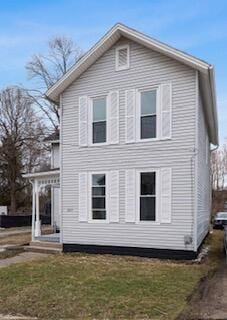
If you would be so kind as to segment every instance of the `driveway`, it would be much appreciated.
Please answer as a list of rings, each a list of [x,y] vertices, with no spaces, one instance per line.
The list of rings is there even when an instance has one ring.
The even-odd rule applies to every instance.
[[[224,260],[222,264],[213,276],[212,278],[206,280],[201,284],[199,289],[190,302],[189,309],[180,319],[183,320],[227,320],[227,265]]]

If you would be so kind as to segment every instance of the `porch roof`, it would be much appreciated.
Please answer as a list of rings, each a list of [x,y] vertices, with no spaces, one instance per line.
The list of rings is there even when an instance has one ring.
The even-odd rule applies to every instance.
[[[31,173],[23,174],[23,178],[33,179],[36,178],[46,178],[55,177],[60,175],[60,169],[58,168],[54,168],[56,169],[49,169],[51,170],[37,172]]]

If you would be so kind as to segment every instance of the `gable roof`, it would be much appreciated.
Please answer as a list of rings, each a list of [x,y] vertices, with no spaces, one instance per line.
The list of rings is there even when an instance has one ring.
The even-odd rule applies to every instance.
[[[87,53],[78,60],[76,64],[71,67],[66,74],[59,79],[46,93],[47,99],[59,104],[60,94],[102,55],[114,44],[119,40],[121,36],[125,37],[138,43],[148,48],[170,57],[198,71],[199,77],[199,82],[204,103],[205,115],[208,126],[208,129],[210,138],[210,142],[217,146],[218,142],[218,127],[217,120],[216,99],[214,75],[214,70],[213,66],[202,60],[174,48],[122,24],[118,23],[111,28]]]

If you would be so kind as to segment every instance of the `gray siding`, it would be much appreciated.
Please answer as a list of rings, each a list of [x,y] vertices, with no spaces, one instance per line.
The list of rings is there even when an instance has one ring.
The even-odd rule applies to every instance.
[[[194,158],[193,154],[195,146],[196,72],[188,67],[160,54],[150,50],[138,44],[122,38],[117,44],[130,43],[130,70],[115,72],[115,45],[109,50],[63,93],[62,98],[62,166],[61,193],[62,201],[62,231],[63,243],[95,244],[177,249],[193,249],[195,244],[184,246],[184,235],[194,235],[194,225],[193,221],[194,213]],[[132,88],[140,88],[160,84],[167,81],[171,81],[173,90],[172,111],[172,140],[125,144],[125,123],[124,90]],[[124,170],[131,168],[150,168],[172,167],[172,222],[168,224],[138,224],[125,222],[125,193]],[[83,95],[90,95],[105,94],[114,89],[120,90],[120,143],[116,145],[84,147],[78,147],[78,96]],[[120,170],[120,223],[87,223],[78,221],[78,171],[95,171]]]
[[[209,229],[210,218],[211,210],[211,195],[210,172],[210,152],[208,152],[209,148],[210,148],[209,143],[208,133],[204,116],[203,106],[201,97],[199,97],[198,123],[198,151],[197,149],[198,155],[198,161],[197,190],[197,247],[199,246],[206,235]]]
[[[51,150],[51,167],[54,168],[59,168],[60,158],[60,153],[59,144],[55,143],[53,145],[52,143]]]

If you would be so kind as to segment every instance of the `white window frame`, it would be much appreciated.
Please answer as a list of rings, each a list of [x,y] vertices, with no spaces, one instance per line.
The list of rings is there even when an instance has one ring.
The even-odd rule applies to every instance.
[[[138,106],[136,116],[136,138],[137,142],[145,142],[156,141],[160,140],[160,86],[156,85],[157,86],[153,86],[145,88],[137,89],[136,98],[136,103]],[[153,91],[155,90],[156,92],[156,137],[154,138],[141,139],[141,93],[149,91]]]
[[[115,49],[115,70],[118,71],[125,70],[130,68],[130,48],[129,44],[125,45],[119,46]],[[123,66],[119,66],[119,51],[123,49],[127,49],[127,64]]]
[[[101,223],[101,224],[105,223],[109,223],[110,220],[109,217],[109,176],[107,171],[96,171],[92,172],[89,172],[88,175],[88,208],[89,212],[88,217],[88,222],[91,223]],[[92,212],[92,176],[96,174],[104,174],[105,176],[105,189],[106,193],[105,198],[106,219],[93,219]]]
[[[156,168],[142,168],[144,169],[140,169],[136,170],[136,218],[135,220],[136,224],[143,224],[160,225],[160,198],[161,200],[160,193],[160,171]],[[141,173],[152,173],[150,172],[155,172],[155,184],[156,182],[155,188],[156,192],[155,195],[156,199],[155,204],[155,219],[154,221],[150,221],[140,220],[140,195],[141,197],[140,191],[141,181],[140,176],[141,178]]]
[[[100,146],[107,145],[108,143],[109,138],[108,127],[108,94],[99,94],[101,95],[97,95],[89,97],[88,116],[88,127],[89,145],[92,146]],[[106,100],[106,142],[94,143],[93,142],[93,102],[95,99],[99,99],[100,98],[105,98]]]

